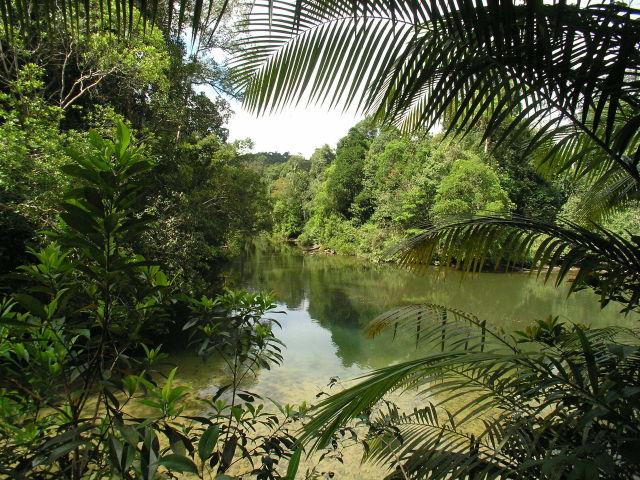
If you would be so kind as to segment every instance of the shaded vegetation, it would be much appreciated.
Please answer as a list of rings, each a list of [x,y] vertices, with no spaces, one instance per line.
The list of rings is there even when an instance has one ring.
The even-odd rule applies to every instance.
[[[0,66],[0,136],[3,148],[0,157],[0,202],[3,214],[0,221],[7,238],[3,244],[2,273],[6,273],[25,261],[24,248],[39,246],[37,231],[54,228],[59,210],[57,200],[69,183],[58,168],[69,161],[68,147],[84,153],[89,147],[87,132],[92,127],[103,135],[111,135],[115,121],[125,121],[146,145],[146,155],[157,164],[145,186],[145,206],[158,220],[145,236],[132,240],[139,250],[162,261],[171,277],[178,275],[178,280],[192,291],[203,290],[216,277],[212,269],[231,253],[235,252],[242,241],[269,226],[269,207],[265,183],[239,159],[243,146],[226,143],[228,132],[224,125],[231,113],[228,102],[219,95],[230,91],[227,69],[210,59],[210,52],[217,48],[228,49],[233,47],[233,34],[224,29],[191,47],[171,32],[160,29],[146,30],[138,21],[128,37],[116,36],[100,28],[101,17],[94,16],[86,23],[91,35],[69,36],[64,24],[52,25],[38,36],[9,41],[4,36]],[[200,91],[205,84],[217,94],[208,96]],[[201,281],[202,273],[210,272],[209,281]]]
[[[37,263],[20,267],[19,278],[25,290],[0,300],[0,363],[2,400],[0,404],[0,473],[10,478],[159,478],[187,472],[199,478],[218,478],[242,459],[252,463],[247,474],[257,478],[279,478],[278,461],[291,458],[290,473],[295,474],[300,453],[295,451],[292,426],[306,410],[276,405],[283,417],[267,412],[257,395],[239,389],[244,378],[281,361],[280,344],[271,329],[278,324],[264,316],[276,306],[269,295],[227,291],[224,295],[197,299],[181,293],[156,264],[131,249],[132,239],[145,231],[152,218],[143,213],[144,180],[155,166],[145,158],[143,149],[132,145],[131,131],[120,122],[114,141],[102,139],[95,131],[90,131],[88,152],[66,151],[75,161],[60,168],[73,186],[67,191],[61,206],[59,230],[45,234],[51,243],[39,251],[30,251]],[[212,398],[201,400],[208,412],[196,417],[183,414],[188,386],[174,384],[176,367],[166,376],[161,362],[166,356],[152,338],[168,330],[188,332],[191,346],[203,358],[217,353],[230,367],[233,379]],[[172,318],[171,306],[183,301],[191,312],[184,318]],[[136,403],[149,408],[141,418],[132,408]],[[261,433],[248,434],[258,425],[265,427]]]

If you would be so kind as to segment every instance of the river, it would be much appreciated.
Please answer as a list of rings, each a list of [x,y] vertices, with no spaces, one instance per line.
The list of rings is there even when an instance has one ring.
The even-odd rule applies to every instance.
[[[450,271],[445,275],[434,268],[423,275],[414,274],[386,264],[377,264],[353,257],[306,255],[298,248],[282,244],[264,242],[253,246],[225,272],[225,284],[232,288],[273,291],[276,295],[279,313],[273,315],[283,326],[276,334],[286,345],[283,364],[268,371],[264,370],[246,388],[284,403],[314,402],[317,393],[324,389],[331,377],[338,377],[345,383],[369,370],[410,358],[420,353],[411,340],[395,341],[385,335],[372,340],[362,336],[362,327],[379,314],[402,305],[426,302],[449,306],[469,312],[510,332],[524,328],[534,320],[556,315],[567,321],[598,326],[617,324],[637,325],[639,315],[623,317],[619,314],[620,306],[612,304],[601,310],[595,294],[589,291],[581,291],[567,297],[569,283],[556,288],[550,282],[546,285],[534,275],[523,273],[485,273],[463,277],[460,272]],[[180,380],[193,386],[196,391],[205,396],[215,392],[225,376],[216,362],[202,362],[188,351],[173,352],[172,360],[180,366]],[[381,478],[379,471],[369,465],[362,467],[354,459],[345,465],[334,465],[338,478]]]

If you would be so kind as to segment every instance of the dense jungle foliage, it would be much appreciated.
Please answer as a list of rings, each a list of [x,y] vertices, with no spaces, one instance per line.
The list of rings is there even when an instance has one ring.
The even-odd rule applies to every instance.
[[[408,235],[415,234],[438,220],[461,214],[509,212],[526,217],[553,220],[559,216],[591,228],[593,219],[585,217],[579,207],[587,190],[583,182],[577,183],[568,177],[546,176],[536,171],[536,155],[526,153],[525,138],[495,150],[486,141],[482,141],[479,130],[463,139],[445,139],[442,134],[432,135],[425,133],[404,134],[394,127],[376,128],[368,118],[354,126],[333,150],[328,144],[317,149],[309,159],[294,155],[271,152],[246,155],[249,164],[269,180],[273,206],[273,234],[279,238],[295,239],[305,247],[315,246],[341,253],[362,255],[376,260],[388,258],[390,249]],[[640,212],[636,202],[606,217],[602,225],[624,235],[640,230]]]
[[[19,268],[20,290],[0,302],[0,366],[2,373],[0,413],[0,474],[5,478],[164,478],[187,472],[198,478],[225,478],[225,472],[235,466],[242,474],[258,478],[281,478],[277,463],[284,458],[292,459],[286,475],[294,477],[301,452],[295,449],[294,425],[306,411],[274,403],[281,416],[264,410],[264,404],[253,405],[261,397],[240,388],[242,380],[258,368],[268,368],[281,360],[281,344],[271,331],[275,323],[264,316],[276,306],[269,294],[228,291],[216,297],[193,298],[179,290],[155,262],[147,260],[131,246],[132,240],[147,230],[154,218],[144,212],[144,178],[156,165],[144,158],[143,149],[132,145],[131,131],[120,122],[113,140],[103,140],[95,130],[89,132],[89,149],[84,153],[67,149],[74,161],[60,168],[71,185],[60,205],[60,228],[45,234],[49,244],[40,250],[28,250],[36,262]],[[205,414],[195,417],[184,413],[190,387],[173,383],[177,368],[169,369],[157,338],[166,333],[180,334],[203,359],[216,354],[229,366],[229,384],[223,385],[212,398],[200,399]],[[177,316],[174,307],[182,304],[183,312]]]
[[[0,262],[2,293],[0,308],[0,477],[13,479],[60,478],[166,478],[188,473],[197,478],[224,478],[228,469],[256,478],[294,476],[300,456],[293,433],[306,408],[270,404],[239,387],[245,377],[279,362],[281,345],[272,332],[273,323],[265,316],[275,305],[270,294],[223,291],[216,277],[216,267],[238,251],[243,242],[270,226],[270,202],[266,183],[242,162],[243,144],[229,144],[225,124],[232,112],[222,94],[230,93],[226,69],[210,58],[212,49],[233,49],[233,34],[227,29],[202,26],[207,33],[196,47],[168,28],[146,28],[136,9],[131,10],[132,29],[127,37],[105,28],[97,1],[86,5],[90,14],[80,21],[86,34],[73,36],[64,21],[22,36],[9,36],[6,21],[0,35]],[[179,385],[160,343],[185,343],[204,358],[215,355],[228,363],[230,381],[212,398],[200,399],[185,385]],[[205,415],[187,418],[184,408],[200,401]]]
[[[39,245],[37,232],[56,228],[60,196],[70,183],[59,168],[69,162],[68,147],[85,153],[90,147],[87,132],[93,128],[102,135],[111,136],[117,121],[125,121],[135,132],[137,140],[145,143],[145,155],[156,163],[145,186],[145,210],[158,219],[150,229],[134,241],[136,248],[162,262],[171,278],[176,275],[192,292],[208,285],[201,277],[219,260],[236,250],[243,241],[269,226],[269,202],[265,184],[255,172],[245,168],[240,157],[244,145],[227,144],[226,122],[231,114],[229,103],[220,94],[230,92],[226,70],[209,57],[212,50],[233,48],[233,36],[224,30],[195,47],[158,29],[144,33],[140,23],[130,38],[122,38],[100,28],[100,19],[96,10],[89,25],[91,36],[69,36],[64,25],[58,25],[37,36],[2,44],[0,108],[2,148],[0,163],[0,197],[2,232],[0,271],[5,274],[27,260],[25,248]],[[207,96],[201,91],[206,87],[216,94]]]
[[[425,356],[371,372],[359,384],[320,401],[315,407],[280,405],[243,389],[242,380],[282,361],[282,348],[269,315],[277,305],[269,294],[221,290],[215,281],[215,266],[260,232],[272,230],[278,237],[297,238],[303,245],[380,258],[403,237],[394,259],[407,268],[428,267],[434,261],[476,272],[486,265],[529,265],[560,283],[576,267],[571,289],[592,288],[603,306],[614,301],[625,313],[640,309],[639,215],[639,11],[624,3],[568,4],[562,1],[448,2],[379,0],[259,1],[235,13],[246,21],[236,32],[214,15],[232,6],[194,3],[0,0],[0,267],[3,295],[0,305],[0,476],[13,479],[86,478],[235,478],[282,479],[331,477],[315,468],[298,475],[301,456],[319,449],[336,456],[340,438],[349,437],[363,446],[365,458],[386,464],[390,479],[451,478],[637,479],[640,438],[640,340],[636,329],[590,327],[551,316],[512,336],[469,314],[435,304],[405,306],[376,318],[365,331],[370,337],[388,329],[411,336]],[[325,144],[308,159],[295,154],[247,154],[248,142],[227,143],[228,97],[242,98],[253,112],[301,100],[311,85],[311,99],[345,100],[374,115],[353,127],[333,150]],[[162,340],[184,342],[203,358],[215,355],[224,362],[230,378],[211,398],[198,399],[165,362]],[[411,412],[403,412],[385,398],[388,393],[416,388],[429,398]],[[215,50],[234,55],[231,70],[213,60]],[[193,401],[203,406],[200,416],[185,413]],[[427,134],[438,123],[447,134]],[[190,42],[181,27],[192,24]]]

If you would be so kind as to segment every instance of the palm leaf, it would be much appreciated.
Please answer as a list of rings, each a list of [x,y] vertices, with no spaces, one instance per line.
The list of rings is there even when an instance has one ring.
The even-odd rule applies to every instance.
[[[591,138],[573,125],[566,125],[561,129],[556,130],[547,145],[536,152],[537,171],[551,178],[561,175],[567,176],[572,180],[579,180],[581,185],[587,185],[588,192],[584,197],[586,201],[580,205],[580,218],[582,222],[590,221],[596,223],[616,212],[629,206],[640,194],[640,184],[622,168]],[[610,135],[615,143],[619,138],[621,143],[625,143],[628,151],[636,151],[640,145],[640,131],[637,124],[639,117],[633,118],[621,112],[620,117],[624,119],[615,125]],[[598,135],[605,135],[604,126]]]
[[[94,15],[97,6],[101,27],[106,30],[125,36],[133,33],[136,10],[142,14],[143,27],[146,31],[147,22],[151,23],[152,28],[157,25],[163,25],[166,32],[173,34],[171,26],[174,21],[174,3],[157,0],[117,0],[104,2],[100,0],[98,5],[94,5],[88,0],[0,0],[0,18],[4,36],[13,42],[17,37],[29,40],[39,37],[42,32],[60,23],[68,27],[69,34],[90,33],[90,16]],[[178,34],[183,30],[185,19],[189,13],[189,24],[194,42],[203,25],[209,24],[212,17],[216,14],[215,27],[216,29],[228,8],[228,2],[224,1],[220,9],[213,9],[214,1],[195,0],[191,2],[187,0],[179,0],[176,4],[178,11]],[[164,18],[159,18],[158,11],[165,12]]]
[[[577,210],[577,220],[586,225],[599,223],[610,218],[616,213],[623,211],[628,208],[634,208],[634,202],[640,201],[640,185],[614,165],[613,167],[605,172],[592,184],[588,186],[586,192],[581,198]]]
[[[442,267],[453,266],[467,272],[481,271],[490,260],[496,268],[508,270],[517,267],[527,266],[547,281],[553,277],[555,285],[560,285],[570,274],[574,275],[569,293],[586,286],[592,287],[600,294],[602,307],[612,300],[624,302],[624,312],[638,308],[640,291],[640,252],[638,236],[627,239],[618,234],[597,226],[593,231],[567,220],[560,220],[559,224],[512,215],[479,215],[455,218],[430,227],[423,232],[398,245],[393,255],[400,265],[412,270],[428,268],[436,259]]]
[[[593,456],[606,454],[618,459],[621,445],[602,442],[603,428],[615,434],[623,424],[635,430],[627,438],[640,434],[633,420],[635,409],[621,406],[629,416],[613,417],[607,413],[612,407],[610,395],[611,376],[634,383],[640,361],[637,332],[616,328],[590,330],[578,326],[559,330],[552,342],[537,344],[533,337],[524,337],[534,347],[523,350],[515,339],[498,331],[488,331],[485,323],[468,314],[436,305],[414,305],[389,312],[374,320],[368,330],[370,335],[389,329],[416,337],[424,357],[374,371],[362,377],[360,383],[326,399],[317,406],[312,420],[306,425],[302,441],[311,442],[314,448],[322,448],[342,426],[353,420],[364,422],[369,428],[365,443],[366,459],[396,470],[386,478],[426,478],[433,479],[468,478],[565,478],[577,462],[590,461],[603,478],[612,478],[608,467],[592,462]],[[417,389],[419,398],[428,398],[427,406],[403,413],[384,397],[388,392]],[[583,445],[599,444],[595,455]],[[469,422],[482,422],[482,429],[469,427]],[[628,468],[633,468],[632,463],[616,471],[621,474]],[[617,342],[623,337],[630,341],[626,346]],[[444,338],[445,351],[439,351]],[[416,324],[423,325],[418,334]]]
[[[335,395],[318,406],[319,412],[309,425],[308,431],[323,431],[316,444],[317,448],[326,445],[337,428],[348,420],[355,418],[373,407],[386,393],[397,390],[427,389],[431,392],[451,390],[454,383],[457,396],[481,388],[495,393],[495,388],[488,383],[478,383],[478,378],[493,368],[499,368],[501,373],[495,376],[496,383],[507,379],[507,371],[503,369],[505,358],[518,362],[527,358],[529,354],[523,353],[504,335],[487,327],[486,323],[460,311],[437,305],[415,305],[401,308],[382,315],[372,322],[367,331],[368,335],[373,336],[388,328],[401,329],[413,332],[421,350],[435,352],[416,360],[412,360],[374,371],[361,377],[362,383]],[[494,401],[510,409],[513,397],[506,395],[495,395]],[[335,410],[331,406],[338,403],[349,406]],[[466,371],[463,376],[459,373],[463,364]],[[414,327],[418,324],[422,326],[418,332]]]
[[[264,0],[257,2],[244,27],[247,38],[233,64],[238,88],[244,92],[246,109],[259,113],[303,101],[355,107],[409,130],[433,126],[445,116],[452,119],[449,130],[464,133],[482,117],[488,118],[486,136],[494,135],[500,125],[506,125],[499,141],[528,128],[536,131],[531,147],[544,145],[571,127],[579,133],[580,141],[603,153],[637,183],[640,179],[637,167],[640,151],[636,136],[639,117],[640,22],[637,10],[623,4],[591,3],[586,7],[562,2],[483,2],[419,0],[408,2],[384,0],[355,1],[351,0]],[[583,158],[579,150],[565,148],[564,169]]]
[[[418,478],[443,479],[452,477],[452,472],[457,472],[453,478],[463,478],[467,475],[476,475],[480,478],[509,478],[515,469],[508,456],[500,453],[499,442],[481,442],[474,435],[459,430],[449,417],[441,418],[435,405],[430,404],[425,407],[409,413],[401,413],[393,405],[387,405],[385,410],[376,413],[372,420],[372,429],[376,436],[368,443],[369,447],[365,458],[376,463],[392,464],[401,463],[403,471],[408,478]]]

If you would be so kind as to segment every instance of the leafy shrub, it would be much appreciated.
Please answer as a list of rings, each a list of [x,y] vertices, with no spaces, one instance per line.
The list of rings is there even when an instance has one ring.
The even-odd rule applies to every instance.
[[[489,166],[484,164],[477,156],[466,159],[457,160],[453,165],[449,174],[444,178],[439,186],[432,212],[435,217],[444,217],[459,214],[472,214],[484,211],[510,211],[514,206],[509,199],[507,193],[501,188],[498,177]]]
[[[31,251],[37,263],[21,267],[19,277],[26,289],[0,301],[0,473],[11,478],[100,478],[111,477],[156,479],[188,472],[203,478],[219,478],[242,458],[253,465],[247,474],[260,479],[282,479],[280,460],[292,458],[288,473],[293,478],[300,458],[290,426],[305,414],[305,407],[278,406],[280,416],[266,410],[257,395],[239,389],[240,381],[257,370],[280,362],[280,343],[271,331],[274,323],[264,317],[274,306],[270,295],[230,291],[221,297],[196,299],[178,293],[160,268],[131,250],[132,239],[145,231],[152,219],[141,212],[142,186],[154,164],[145,158],[141,147],[132,147],[130,130],[120,123],[114,141],[103,139],[93,131],[90,136],[93,149],[89,155],[68,151],[75,162],[61,168],[74,182],[61,205],[62,230],[46,234],[53,242],[39,251]],[[191,305],[191,318],[182,328],[190,331],[194,347],[204,356],[215,351],[233,367],[232,382],[202,404],[208,411],[197,417],[184,414],[189,386],[174,386],[175,368],[162,383],[164,355],[159,346],[147,347],[148,337],[174,327],[168,308],[179,300]],[[141,418],[132,414],[129,406],[137,402],[151,409]],[[257,425],[265,428],[254,434]],[[221,396],[228,389],[227,400]]]
[[[336,214],[326,216],[315,215],[305,225],[303,232],[299,238],[300,242],[304,245],[319,243],[325,248],[332,249],[344,254],[352,254],[356,253],[358,235],[356,227],[349,221]]]

